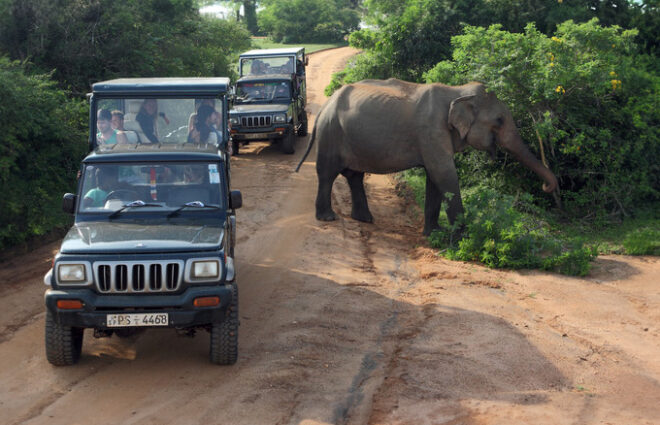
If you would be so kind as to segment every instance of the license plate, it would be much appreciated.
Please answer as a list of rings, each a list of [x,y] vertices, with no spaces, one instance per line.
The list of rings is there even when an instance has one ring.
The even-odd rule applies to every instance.
[[[107,327],[133,327],[156,326],[168,326],[168,313],[135,313],[133,314],[108,314],[106,318],[106,323]]]
[[[256,139],[263,139],[267,138],[267,135],[262,133],[249,133],[245,134],[245,139],[251,139],[249,140]]]

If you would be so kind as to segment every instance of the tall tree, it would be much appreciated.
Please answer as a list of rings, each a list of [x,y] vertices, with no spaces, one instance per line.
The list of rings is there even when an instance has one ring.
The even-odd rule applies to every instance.
[[[198,2],[191,0],[98,0],[91,2],[80,0],[1,0],[0,8],[0,51],[6,51],[12,59],[29,60],[37,72],[54,72],[54,77],[77,94],[84,94],[94,81],[122,76],[130,77],[163,76],[232,75],[231,54],[249,46],[249,34],[237,23],[199,15]]]

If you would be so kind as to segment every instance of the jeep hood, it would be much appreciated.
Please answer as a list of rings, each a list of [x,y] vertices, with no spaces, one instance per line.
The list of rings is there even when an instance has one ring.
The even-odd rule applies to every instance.
[[[288,108],[288,104],[266,103],[255,103],[251,104],[246,104],[234,105],[233,109],[230,112],[230,114],[259,113],[283,113],[287,112]]]
[[[62,243],[60,252],[64,254],[84,254],[97,253],[110,254],[201,251],[220,249],[223,239],[225,229],[221,226],[178,224],[154,224],[98,222],[91,223],[78,223],[71,228]]]

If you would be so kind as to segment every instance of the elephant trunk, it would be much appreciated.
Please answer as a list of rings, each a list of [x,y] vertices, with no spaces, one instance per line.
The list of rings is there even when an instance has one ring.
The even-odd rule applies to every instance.
[[[542,178],[544,182],[543,186],[543,190],[548,193],[554,192],[558,187],[558,183],[556,177],[542,162],[538,160],[523,142],[519,135],[515,135],[513,143],[502,144],[502,147],[512,154],[518,161],[531,170],[535,172],[538,176]]]

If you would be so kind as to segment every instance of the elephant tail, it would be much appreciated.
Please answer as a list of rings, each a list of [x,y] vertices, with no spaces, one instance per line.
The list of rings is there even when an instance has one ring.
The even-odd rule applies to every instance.
[[[309,142],[306,150],[295,170],[295,172],[299,172],[299,170],[306,158],[310,152],[315,140],[316,136],[316,132],[317,126],[315,125]]]

